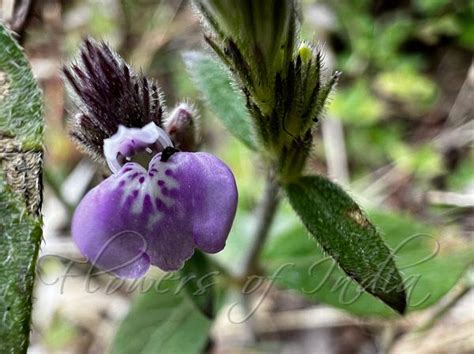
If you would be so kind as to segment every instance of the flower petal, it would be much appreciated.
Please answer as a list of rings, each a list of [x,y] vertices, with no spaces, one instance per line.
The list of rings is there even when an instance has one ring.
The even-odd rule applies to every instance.
[[[195,246],[204,251],[213,253],[221,250],[224,246],[234,218],[237,204],[237,191],[233,175],[224,163],[212,155],[205,153],[189,153],[179,152],[174,154],[166,161],[161,161],[161,154],[157,154],[150,163],[148,171],[136,163],[127,163],[115,174],[109,177],[87,194],[78,207],[73,218],[72,231],[73,237],[83,254],[99,267],[125,277],[139,277],[145,273],[150,263],[166,271],[177,270],[192,256]]]
[[[141,128],[127,128],[122,125],[118,126],[118,132],[111,137],[104,140],[104,156],[111,171],[115,173],[119,171],[121,167],[118,157],[132,157],[149,146],[159,145],[159,151],[161,151],[165,148],[173,145],[167,134],[153,122],[152,122]]]
[[[173,174],[181,187],[177,199],[180,203],[189,204],[190,209],[188,218],[192,218],[192,236],[197,247],[205,252],[216,253],[223,249],[235,216],[237,201],[237,189],[234,177],[229,168],[219,159],[208,153],[200,152],[196,153],[182,153],[174,154],[166,163],[160,162],[160,166],[173,165]],[[157,158],[150,163],[155,166]]]
[[[107,187],[110,183],[106,180],[88,193],[76,209],[72,222],[72,235],[82,254],[88,257],[89,261],[101,269],[112,272],[122,277],[129,278],[138,278],[145,274],[150,265],[150,259],[146,253],[147,247],[147,241],[143,235],[123,224],[124,210],[119,210],[115,207],[120,197],[118,191],[111,190]]]

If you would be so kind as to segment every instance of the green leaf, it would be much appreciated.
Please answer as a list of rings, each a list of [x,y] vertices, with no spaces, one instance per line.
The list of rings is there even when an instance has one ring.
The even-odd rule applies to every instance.
[[[296,182],[290,183],[286,189],[291,205],[301,218],[305,226],[318,242],[327,254],[333,257],[341,268],[367,291],[377,297],[401,314],[405,311],[406,303],[406,296],[402,279],[394,262],[391,252],[377,231],[354,201],[339,187],[327,179],[320,176],[300,177]]]
[[[42,162],[41,144],[42,140],[43,117],[41,93],[34,79],[23,52],[5,27],[0,23],[0,211],[0,257],[1,261],[0,276],[0,339],[2,350],[13,353],[23,353],[27,351],[29,341],[33,286],[36,262],[38,255],[42,232],[39,212],[41,201],[41,186],[40,181]]]
[[[126,354],[133,353],[137,354],[152,353],[181,353],[186,354],[201,353],[207,343],[208,333],[212,322],[198,310],[184,293],[181,288],[176,286],[176,280],[167,279],[162,281],[145,293],[138,296],[133,305],[130,312],[121,325],[115,337],[112,354]]]
[[[26,213],[25,207],[11,191],[2,175],[0,175],[0,258],[2,262],[2,267],[0,273],[0,315],[2,319],[0,323],[0,341],[3,349],[7,349],[12,352],[26,352],[28,344],[32,295],[36,261],[41,240],[41,222]]]
[[[196,85],[201,92],[209,107],[222,122],[231,133],[248,147],[255,150],[256,146],[252,129],[250,117],[247,110],[245,100],[239,91],[233,86],[233,82],[228,71],[215,59],[202,53],[194,52],[190,52],[185,55],[186,66]]]
[[[333,259],[325,255],[292,213],[280,214],[278,218],[285,226],[272,235],[262,256],[262,262],[268,275],[276,274],[278,269],[282,269],[276,278],[276,284],[282,287],[292,289],[313,301],[325,303],[361,316],[393,317],[395,313],[387,306],[364,291],[340,270]],[[453,247],[452,241],[443,239],[443,231],[418,222],[409,216],[377,211],[373,211],[368,213],[375,225],[381,229],[389,246],[394,250],[397,264],[403,275],[409,300],[407,309],[411,312],[424,309],[438,302],[459,280],[473,260],[473,250],[462,244]]]
[[[186,262],[180,273],[185,283],[184,288],[190,299],[205,316],[211,319],[215,317],[215,303],[216,299],[215,286],[215,276],[218,272],[211,264],[204,254],[196,250],[192,258]]]
[[[41,93],[33,76],[28,63],[21,48],[11,37],[9,32],[4,26],[0,24],[0,131],[0,135],[17,138],[18,142],[22,144],[23,148],[36,149],[40,149],[42,142],[43,121],[42,118],[42,100]]]

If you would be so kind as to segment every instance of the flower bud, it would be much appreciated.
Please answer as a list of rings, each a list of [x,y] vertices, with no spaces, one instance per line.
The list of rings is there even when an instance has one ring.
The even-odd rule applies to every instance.
[[[165,130],[170,137],[176,147],[182,151],[196,151],[198,143],[198,126],[199,116],[193,106],[185,103],[181,103],[176,107],[164,122]]]
[[[300,46],[298,50],[298,53],[303,63],[303,64],[307,65],[313,58],[313,48],[306,43],[304,41]]]

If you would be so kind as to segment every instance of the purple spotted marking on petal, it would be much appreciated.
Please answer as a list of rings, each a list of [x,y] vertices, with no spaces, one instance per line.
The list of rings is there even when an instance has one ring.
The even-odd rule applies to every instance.
[[[200,152],[196,153],[179,152],[172,155],[167,162],[161,162],[159,153],[150,162],[148,171],[136,163],[127,163],[119,172],[109,177],[88,193],[81,202],[75,212],[72,223],[72,236],[82,253],[99,268],[111,271],[121,277],[136,278],[142,276],[152,264],[166,271],[178,270],[197,248],[205,252],[214,253],[220,251],[224,246],[234,218],[237,204],[237,190],[233,174],[224,163],[212,155]],[[129,179],[130,175],[143,176],[154,169],[158,172],[154,175],[147,178],[140,184],[137,179]]]

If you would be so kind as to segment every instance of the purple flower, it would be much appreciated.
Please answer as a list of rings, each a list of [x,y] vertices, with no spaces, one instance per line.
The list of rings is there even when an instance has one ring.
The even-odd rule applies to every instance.
[[[72,237],[82,253],[96,266],[103,270],[112,272],[121,277],[136,278],[144,274],[152,264],[166,271],[178,270],[192,255],[195,248],[208,253],[216,253],[223,249],[235,215],[237,203],[237,190],[233,174],[222,161],[210,154],[202,152],[181,152],[174,148],[172,140],[161,127],[164,109],[158,101],[158,88],[153,84],[150,92],[148,80],[138,76],[114,53],[104,44],[99,45],[87,40],[81,56],[83,66],[73,65],[71,70],[65,69],[65,75],[83,105],[73,121],[72,135],[94,156],[106,161],[112,174],[87,194],[80,203],[75,211],[72,222]],[[192,118],[192,111],[186,111],[186,105],[180,105],[171,118],[173,129],[191,126],[188,120]],[[115,104],[117,111],[109,112]],[[189,134],[184,136],[190,142]],[[174,133],[173,138],[181,136]],[[179,113],[179,119],[173,116]]]
[[[177,270],[182,266],[184,261],[191,257],[195,247],[205,252],[214,253],[223,249],[235,215],[237,200],[237,191],[233,174],[224,163],[212,155],[202,152],[191,153],[185,152],[175,152],[166,161],[162,161],[163,153],[155,154],[146,169],[136,162],[128,162],[87,194],[76,209],[72,224],[72,236],[82,253],[88,257],[96,266],[113,272],[120,276],[133,278],[142,276],[152,264],[166,271]],[[134,141],[141,144],[136,135]]]

